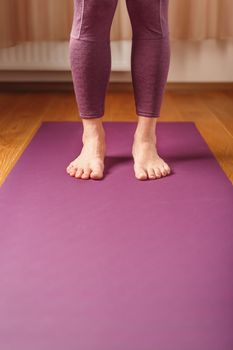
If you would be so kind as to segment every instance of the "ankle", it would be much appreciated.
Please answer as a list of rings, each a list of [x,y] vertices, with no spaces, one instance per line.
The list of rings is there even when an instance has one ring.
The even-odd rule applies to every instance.
[[[147,132],[139,130],[136,130],[134,136],[134,142],[145,143],[155,143],[156,141],[156,136],[154,130]]]
[[[83,141],[90,139],[93,140],[103,140],[105,135],[105,132],[103,127],[102,120],[99,119],[101,118],[95,118],[93,119],[87,120],[83,120]]]
[[[156,130],[156,124],[157,120],[154,118],[143,117],[139,117],[137,127],[134,135],[134,139],[135,141],[144,142],[155,142],[156,140],[156,134],[155,136]]]

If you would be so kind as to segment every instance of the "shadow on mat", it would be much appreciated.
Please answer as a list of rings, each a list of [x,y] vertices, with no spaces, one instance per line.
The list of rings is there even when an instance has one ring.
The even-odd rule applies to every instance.
[[[212,155],[203,153],[182,153],[184,154],[179,153],[181,154],[172,155],[168,155],[163,158],[166,162],[173,162],[188,161],[201,160],[201,159],[205,160],[208,159],[212,159],[213,157]]]
[[[171,171],[170,176],[174,175],[175,173],[174,168],[173,168],[176,163],[183,162],[189,162],[201,160],[212,159],[212,155],[208,154],[210,153],[205,153],[201,152],[203,153],[191,153],[171,155],[164,155],[163,159],[171,166]],[[120,156],[106,156],[105,159],[105,173],[104,177],[109,174],[110,174],[112,169],[122,165],[122,164],[127,163],[132,163],[133,165],[133,158],[131,155],[127,156],[123,155],[118,155]]]
[[[123,156],[106,156],[105,159],[105,173],[106,175],[110,173],[111,171],[111,169],[116,168],[118,166],[123,165],[121,164],[126,163],[133,162],[133,160],[132,156],[125,156],[121,155]]]

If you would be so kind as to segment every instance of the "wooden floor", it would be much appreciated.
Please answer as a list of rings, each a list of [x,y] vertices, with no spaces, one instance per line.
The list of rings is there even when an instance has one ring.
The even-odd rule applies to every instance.
[[[80,121],[78,110],[73,92],[0,92],[0,187],[43,121]],[[159,122],[176,121],[194,121],[200,132],[212,151],[223,170],[233,184],[233,91],[188,91],[184,92],[180,91],[166,91],[163,101]],[[108,93],[106,97],[104,121],[137,121],[135,113],[134,100],[132,92],[120,92],[114,91]],[[71,161],[67,158],[67,162]]]

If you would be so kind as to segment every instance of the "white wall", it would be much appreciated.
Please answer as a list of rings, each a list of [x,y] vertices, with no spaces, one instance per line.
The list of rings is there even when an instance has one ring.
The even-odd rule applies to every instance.
[[[233,82],[233,40],[224,41],[208,40],[198,42],[180,41],[172,41],[172,58],[169,73],[169,80],[176,82],[180,81],[185,82]]]

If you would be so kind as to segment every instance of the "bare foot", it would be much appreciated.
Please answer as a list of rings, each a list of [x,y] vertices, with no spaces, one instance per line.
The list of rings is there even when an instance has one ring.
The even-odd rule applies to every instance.
[[[168,175],[172,172],[169,166],[158,154],[156,146],[156,140],[155,129],[157,120],[154,118],[143,117],[139,117],[139,121],[137,129],[134,135],[134,140],[132,148],[132,152],[134,160],[134,167],[135,177],[140,180],[153,179],[157,179]]]
[[[83,119],[83,124],[84,130],[82,138],[83,146],[81,152],[78,157],[71,162],[66,169],[67,173],[71,176],[82,179],[100,179],[103,177],[104,167],[104,159],[106,150],[105,139],[105,133],[100,118],[94,118],[89,120],[87,119]]]

